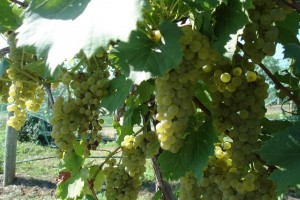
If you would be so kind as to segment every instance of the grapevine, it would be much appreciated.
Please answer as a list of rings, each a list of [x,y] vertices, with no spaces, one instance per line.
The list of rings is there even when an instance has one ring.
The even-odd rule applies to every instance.
[[[52,126],[51,136],[57,148],[57,156],[60,161],[56,199],[98,199],[100,193],[105,192],[106,199],[138,199],[147,163],[151,159],[158,188],[155,197],[170,200],[176,199],[233,200],[251,199],[274,200],[299,185],[298,167],[299,141],[299,112],[300,98],[299,43],[298,38],[300,5],[294,0],[197,1],[171,0],[128,1],[124,9],[121,0],[116,8],[118,14],[107,18],[102,14],[113,8],[108,1],[88,1],[84,3],[39,3],[29,0],[24,2],[14,1],[4,1],[0,3],[1,11],[6,14],[0,21],[0,32],[8,43],[0,52],[0,100],[13,115],[6,124],[17,130],[21,129],[29,112],[38,112],[47,94],[52,112],[49,120]],[[101,148],[105,114],[117,115],[110,125],[116,131],[116,145],[103,160],[87,160]],[[267,102],[271,102],[268,94],[272,90],[278,102],[293,102],[291,116],[273,120],[267,115]],[[289,59],[287,68],[264,65],[264,58],[276,54],[278,44],[282,45],[284,57]],[[169,181],[175,181],[180,187],[172,187]]]

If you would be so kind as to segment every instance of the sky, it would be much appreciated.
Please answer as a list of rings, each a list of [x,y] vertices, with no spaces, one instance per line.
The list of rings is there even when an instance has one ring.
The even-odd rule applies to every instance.
[[[0,49],[1,49],[7,46],[6,42],[3,37],[4,36],[0,35]]]

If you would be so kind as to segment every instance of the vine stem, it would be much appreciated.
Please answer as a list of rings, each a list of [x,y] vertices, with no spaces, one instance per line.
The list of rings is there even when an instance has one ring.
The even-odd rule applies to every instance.
[[[47,93],[48,97],[48,100],[51,110],[54,104],[54,99],[51,91],[51,87],[50,83],[46,83],[45,82],[44,87]]]
[[[208,108],[199,100],[195,97],[194,96],[193,101],[196,106],[197,107],[202,110],[205,114],[211,117],[212,115]]]
[[[292,92],[291,92],[278,81],[276,77],[270,72],[264,64],[260,63],[259,62],[259,67],[264,71],[273,82],[275,84],[275,88],[280,90],[287,96],[299,107],[300,107],[300,101],[296,98]],[[243,45],[239,42],[238,41],[237,45],[242,51],[243,49]]]
[[[292,0],[291,3],[285,0],[282,0],[284,3],[295,10],[300,13],[300,5],[295,1],[297,0]]]
[[[169,183],[163,179],[163,175],[160,169],[159,165],[157,161],[159,156],[161,152],[161,148],[159,152],[157,155],[156,155],[151,159],[156,179],[157,184],[157,188],[159,188],[163,195],[164,199],[165,200],[174,200],[176,199],[172,191],[172,189]],[[153,112],[150,112],[154,109],[155,105],[153,101],[149,101],[148,104],[148,112],[143,118],[144,121],[149,121],[152,117],[153,119]],[[145,129],[147,132],[151,131],[151,126],[152,125],[148,124]],[[158,121],[153,120],[154,127],[156,126],[157,122]]]

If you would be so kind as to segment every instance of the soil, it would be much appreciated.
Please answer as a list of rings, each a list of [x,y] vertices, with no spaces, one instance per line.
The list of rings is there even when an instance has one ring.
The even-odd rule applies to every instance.
[[[36,179],[25,175],[21,175],[17,174],[15,180],[13,184],[5,187],[3,187],[3,174],[1,174],[0,177],[0,199],[7,200],[21,200],[34,199],[38,200],[55,199],[55,197],[56,183],[53,181]]]

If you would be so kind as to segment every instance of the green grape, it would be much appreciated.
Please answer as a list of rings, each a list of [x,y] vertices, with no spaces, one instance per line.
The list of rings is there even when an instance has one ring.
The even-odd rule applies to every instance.
[[[231,73],[235,76],[241,76],[242,72],[242,69],[240,67],[237,67],[233,68]]]
[[[231,75],[228,73],[223,73],[222,75],[221,73],[220,80],[225,83],[226,83],[230,82],[231,78]]]
[[[26,118],[26,110],[37,112],[44,100],[44,95],[43,90],[38,81],[39,79],[37,75],[26,69],[23,69],[22,66],[35,61],[30,59],[30,55],[18,48],[16,48],[16,44],[15,33],[11,33],[8,37],[7,41],[10,49],[9,57],[12,63],[12,65],[4,72],[3,76],[11,80],[10,84],[5,83],[0,85],[1,91],[6,93],[1,98],[2,101],[6,102],[6,101],[12,105],[9,109],[14,112],[14,116],[9,118],[7,124],[11,126],[17,130],[20,130],[25,122]],[[32,77],[25,76],[24,74],[28,73]],[[7,87],[4,89],[3,87]]]
[[[184,177],[183,176],[180,180],[180,194],[179,198],[180,200],[193,199],[198,199],[199,195],[199,188],[197,185],[197,181],[196,179],[191,172],[187,172]]]
[[[246,73],[246,78],[248,82],[254,82],[257,78],[257,74],[255,72],[249,71]]]

